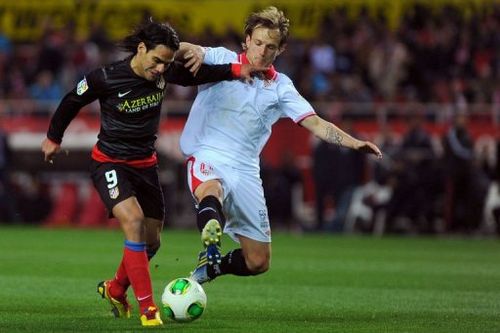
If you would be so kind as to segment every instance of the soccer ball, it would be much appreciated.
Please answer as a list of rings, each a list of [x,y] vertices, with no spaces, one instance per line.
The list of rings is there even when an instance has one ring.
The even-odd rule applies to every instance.
[[[177,278],[169,282],[161,297],[163,314],[167,317],[180,322],[186,322],[194,320],[200,317],[206,308],[207,302],[207,297],[201,285],[195,281],[189,278]]]

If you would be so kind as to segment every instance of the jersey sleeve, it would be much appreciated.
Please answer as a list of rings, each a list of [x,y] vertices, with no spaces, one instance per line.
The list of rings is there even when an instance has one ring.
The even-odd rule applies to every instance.
[[[104,72],[104,68],[99,68],[84,76],[82,80],[78,82],[75,88],[69,92],[64,96],[55,112],[52,116],[47,134],[47,137],[54,142],[60,144],[62,140],[65,131],[71,122],[76,116],[82,107],[96,100],[104,91],[105,87]]]
[[[232,63],[237,62],[237,54],[234,52],[227,49],[223,47],[217,47],[213,48],[208,46],[205,51],[204,63],[210,65],[217,64]]]
[[[284,115],[292,119],[295,123],[299,123],[304,119],[312,115],[316,114],[313,108],[309,102],[303,97],[300,94],[296,89],[291,80],[287,77],[284,74],[280,73],[280,83],[278,89],[278,93],[279,97],[280,107]]]
[[[176,61],[170,65],[165,74],[165,79],[167,82],[184,86],[193,86],[213,82],[228,80],[232,80],[235,78],[232,71],[231,64],[227,63],[215,65],[208,65],[204,64],[203,63],[195,77],[181,62]]]

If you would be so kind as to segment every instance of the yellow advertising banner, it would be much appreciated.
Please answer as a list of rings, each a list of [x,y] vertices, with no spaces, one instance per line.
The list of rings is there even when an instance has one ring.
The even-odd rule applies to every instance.
[[[396,27],[403,13],[416,3],[434,7],[446,4],[460,7],[464,12],[471,11],[499,1],[489,0],[336,0],[176,0],[28,0],[0,0],[0,24],[1,32],[14,40],[23,41],[34,41],[39,39],[47,26],[57,28],[74,29],[78,37],[86,37],[91,27],[97,24],[103,26],[112,39],[119,39],[129,33],[131,28],[148,17],[152,17],[156,21],[168,21],[180,34],[183,39],[202,34],[208,30],[219,36],[229,30],[241,33],[243,29],[245,18],[252,12],[273,4],[284,11],[291,21],[291,34],[297,38],[313,38],[318,32],[318,26],[329,11],[343,7],[347,16],[352,19],[356,18],[361,10],[366,10],[371,15],[384,15],[390,27]]]

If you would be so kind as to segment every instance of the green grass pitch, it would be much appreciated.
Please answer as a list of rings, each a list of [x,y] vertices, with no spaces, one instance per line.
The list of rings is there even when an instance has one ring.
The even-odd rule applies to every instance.
[[[95,289],[98,281],[112,277],[121,257],[122,237],[121,231],[99,230],[55,230],[15,227],[0,227],[0,332],[136,332],[141,331],[202,332],[368,332],[500,332],[500,241],[491,239],[427,238],[382,238],[321,235],[295,235],[276,233],[273,237],[273,257],[271,270],[262,276],[246,278],[226,276],[204,286],[208,299],[208,306],[202,317],[195,322],[184,324],[167,321],[162,329],[143,329],[140,325],[135,301],[132,319],[114,319]],[[158,302],[163,288],[172,278],[185,276],[194,265],[200,245],[196,232],[166,230],[163,235],[163,246],[151,266],[155,297]],[[236,246],[228,239],[224,239],[223,248],[227,250]]]

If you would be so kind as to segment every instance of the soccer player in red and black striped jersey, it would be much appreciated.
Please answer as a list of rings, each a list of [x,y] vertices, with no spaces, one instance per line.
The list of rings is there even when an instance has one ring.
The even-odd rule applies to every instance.
[[[125,59],[89,72],[62,100],[51,120],[46,139],[41,143],[46,162],[52,162],[54,155],[59,151],[65,130],[82,107],[98,98],[101,110],[101,124],[98,140],[92,151],[91,173],[93,182],[111,215],[118,219],[125,236],[123,257],[114,278],[98,284],[98,292],[109,302],[116,317],[131,317],[126,291],[131,284],[140,308],[140,318],[143,326],[157,326],[162,325],[158,309],[153,299],[148,260],[154,256],[160,246],[160,234],[163,226],[164,212],[163,196],[158,177],[157,157],[154,146],[160,120],[160,111],[167,82],[186,86],[241,78],[249,81],[253,72],[267,70],[252,65],[230,64],[209,66],[189,63],[184,64],[174,60],[180,41],[175,31],[167,24],[148,22],[122,41],[121,47],[132,54]]]

